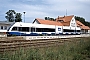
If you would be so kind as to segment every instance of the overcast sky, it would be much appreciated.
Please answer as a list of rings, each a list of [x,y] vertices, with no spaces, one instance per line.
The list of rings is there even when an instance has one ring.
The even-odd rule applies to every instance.
[[[5,17],[6,14],[5,13],[9,10],[15,10],[17,12],[22,14],[22,19],[24,19],[24,15],[23,12],[25,11],[26,12],[25,17],[25,21],[28,22],[34,22],[32,21],[36,18],[41,18],[45,19],[43,18],[47,16],[48,17],[58,18],[56,17],[61,16],[62,16],[66,15],[66,9],[67,11],[67,15],[72,15],[83,17],[87,20],[85,21],[89,21],[90,23],[90,0],[0,0],[0,21],[5,21],[6,20]]]

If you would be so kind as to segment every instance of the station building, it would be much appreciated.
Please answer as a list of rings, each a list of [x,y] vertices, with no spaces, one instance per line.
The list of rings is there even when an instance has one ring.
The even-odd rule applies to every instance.
[[[69,29],[71,32],[71,30],[79,32],[79,30],[82,34],[86,33],[90,33],[89,30],[90,32],[90,28],[87,26],[86,26],[79,21],[77,19],[76,21],[74,15],[69,15],[71,16],[64,16],[62,17],[58,16],[55,21],[47,20],[36,18],[33,22],[33,24],[45,24],[49,25],[62,26],[63,30],[63,31],[67,31],[68,33]]]
[[[12,23],[13,25],[13,22],[12,22],[0,21],[0,34],[4,34],[8,31],[7,30]]]

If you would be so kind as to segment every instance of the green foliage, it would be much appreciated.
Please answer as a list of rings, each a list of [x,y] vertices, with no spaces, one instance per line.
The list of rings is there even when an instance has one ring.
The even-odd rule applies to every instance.
[[[86,20],[82,17],[75,16],[75,19],[79,21],[85,25],[90,27],[90,22],[84,21]]]
[[[30,52],[29,56],[28,56],[27,60],[43,60],[40,58],[42,58],[39,52],[39,49],[33,49],[35,50],[31,49]]]
[[[7,16],[5,16],[6,19],[11,22],[14,22],[14,15],[17,13],[13,10],[8,10],[10,11],[6,12]]]
[[[73,59],[71,60],[84,60],[83,56],[79,54],[74,54]]]
[[[21,13],[17,13],[13,10],[10,10],[7,12],[6,13],[7,16],[4,17],[8,20],[6,21],[13,22],[21,22],[23,20],[21,18],[22,14]]]
[[[22,19],[21,18],[22,14],[20,13],[16,13],[15,18],[15,22],[22,22]]]
[[[90,22],[85,21],[85,25],[90,27]]]
[[[85,23],[85,19],[82,17],[75,16],[75,19],[83,23]]]
[[[56,20],[54,18],[46,17],[45,16],[45,20],[49,20],[54,21]]]
[[[45,17],[45,20],[48,20],[48,17]]]

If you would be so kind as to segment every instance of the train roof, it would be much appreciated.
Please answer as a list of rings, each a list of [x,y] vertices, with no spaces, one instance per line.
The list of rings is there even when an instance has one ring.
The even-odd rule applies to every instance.
[[[16,22],[13,26],[22,27],[35,27],[48,28],[55,28],[55,25],[49,25],[43,24],[39,24],[27,23],[20,22]]]

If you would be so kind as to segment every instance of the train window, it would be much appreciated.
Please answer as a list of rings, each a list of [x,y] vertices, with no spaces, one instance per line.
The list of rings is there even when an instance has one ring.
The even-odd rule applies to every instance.
[[[14,24],[11,24],[7,30],[8,32],[10,29],[15,23],[12,23]]]
[[[55,29],[45,28],[36,28],[36,32],[55,32]]]
[[[80,32],[80,30],[74,30],[64,29],[63,32]]]
[[[13,27],[12,30],[13,31],[17,31],[17,27]]]
[[[21,31],[22,31],[22,27],[19,27],[18,30]]]
[[[35,28],[33,27],[31,27],[31,32],[35,32]]]
[[[76,32],[80,32],[80,30],[76,30]]]
[[[75,32],[75,30],[63,29],[63,32]]]
[[[19,27],[19,31],[25,32],[29,32],[29,27]]]

